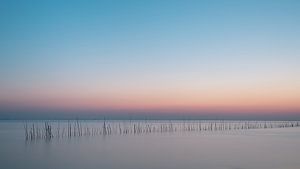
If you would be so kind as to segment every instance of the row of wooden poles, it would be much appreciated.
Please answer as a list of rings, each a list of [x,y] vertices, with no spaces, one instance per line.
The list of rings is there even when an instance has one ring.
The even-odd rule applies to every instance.
[[[69,137],[67,138],[85,136],[108,135],[117,134],[121,135],[134,134],[157,133],[186,132],[190,132],[192,131],[197,132],[220,131],[241,130],[256,129],[277,128],[298,127],[300,126],[300,122],[296,121],[223,121],[206,121],[202,120],[196,121],[129,121],[104,121],[90,122],[75,120],[76,121],[60,122],[61,121],[53,122],[46,121],[44,122],[24,122],[25,139],[30,140],[47,139]]]

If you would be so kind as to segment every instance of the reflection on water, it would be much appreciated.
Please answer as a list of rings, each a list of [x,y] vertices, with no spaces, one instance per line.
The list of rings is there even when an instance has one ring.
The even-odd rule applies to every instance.
[[[155,132],[144,134],[119,134],[86,136],[82,137],[55,137],[51,139],[39,139],[28,141],[25,140],[23,122],[11,122],[1,121],[0,126],[0,168],[29,169],[41,168],[58,169],[92,169],[96,168],[117,169],[180,169],[184,168],[197,169],[201,168],[208,169],[251,169],[255,168],[274,169],[298,169],[300,165],[299,155],[300,157],[300,128],[296,127],[290,128],[266,128],[246,130],[220,130],[212,132]],[[81,126],[98,126],[100,122],[81,122]],[[55,121],[51,125],[56,129]],[[111,126],[118,123],[109,122]],[[142,121],[139,125],[146,125]],[[175,125],[183,125],[181,122]],[[44,121],[39,123],[43,125]]]

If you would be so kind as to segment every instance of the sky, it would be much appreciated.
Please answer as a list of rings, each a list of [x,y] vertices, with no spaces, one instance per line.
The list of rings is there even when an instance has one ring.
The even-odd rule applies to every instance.
[[[129,0],[75,1],[0,0],[0,119],[11,118],[61,117],[66,114],[84,117],[89,112],[108,115],[112,114],[127,115],[131,113],[139,115],[149,114],[162,115],[206,115],[213,117],[254,116],[265,115],[287,117],[300,116],[300,0],[213,0],[209,1],[145,0]]]

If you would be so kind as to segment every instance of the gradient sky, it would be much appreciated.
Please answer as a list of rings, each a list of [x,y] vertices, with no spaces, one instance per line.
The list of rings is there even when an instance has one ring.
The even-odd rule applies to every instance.
[[[85,111],[154,112],[164,113],[177,112],[192,112],[198,114],[211,112],[245,114],[250,113],[300,114],[300,0],[244,0],[220,1],[216,0],[206,1],[145,0],[69,1],[29,1],[0,0],[0,106],[2,113],[9,110],[52,110]]]

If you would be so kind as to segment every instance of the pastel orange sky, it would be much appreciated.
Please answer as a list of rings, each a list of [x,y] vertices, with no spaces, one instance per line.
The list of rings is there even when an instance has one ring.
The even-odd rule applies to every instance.
[[[233,82],[236,83],[246,83],[244,84],[231,84],[232,80],[224,81],[218,81],[214,82],[210,81],[202,82],[191,84],[184,81],[175,84],[171,86],[162,85],[156,86],[152,85],[144,86],[135,86],[115,87],[111,90],[91,85],[88,89],[84,88],[50,88],[46,90],[35,88],[22,93],[15,93],[13,96],[11,92],[7,93],[5,99],[1,99],[8,105],[18,105],[26,107],[69,109],[74,109],[99,110],[106,109],[119,110],[146,110],[153,111],[158,110],[165,111],[182,111],[207,112],[207,111],[240,113],[247,112],[298,112],[300,109],[299,99],[300,101],[300,91],[298,87],[285,83],[289,81],[282,82],[274,80],[269,82],[261,80],[261,81],[252,83],[248,82]]]

